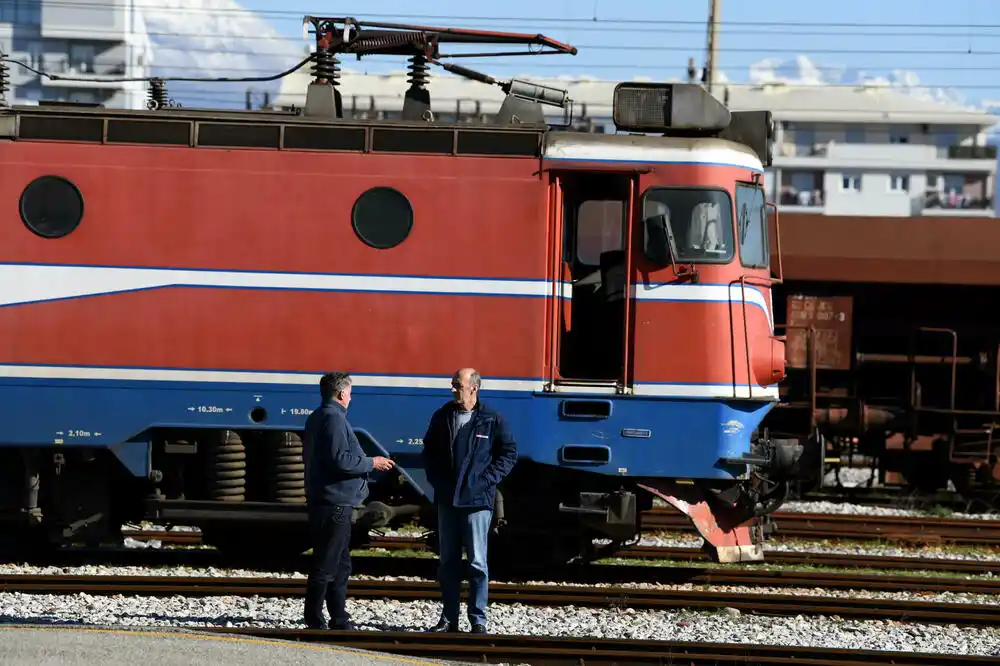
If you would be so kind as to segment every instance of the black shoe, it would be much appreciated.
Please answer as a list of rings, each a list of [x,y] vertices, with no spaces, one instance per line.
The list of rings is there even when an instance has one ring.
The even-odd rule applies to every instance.
[[[330,630],[339,631],[353,631],[357,629],[352,622],[348,621],[343,623],[330,623],[329,628]]]
[[[328,629],[328,624],[324,621],[318,621],[320,622],[306,620],[305,623],[308,629],[320,630],[324,630]]]
[[[471,633],[478,634],[483,634],[487,633],[485,625],[476,623],[478,624],[473,624],[471,629]]]
[[[458,622],[453,623],[443,619],[434,626],[428,630],[429,632],[444,633],[458,633]]]

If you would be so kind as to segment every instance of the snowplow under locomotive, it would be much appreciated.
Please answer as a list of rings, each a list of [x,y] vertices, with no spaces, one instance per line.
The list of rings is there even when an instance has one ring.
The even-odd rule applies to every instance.
[[[106,538],[124,522],[145,519],[201,526],[206,541],[227,549],[306,548],[300,431],[318,399],[317,378],[332,368],[352,372],[355,388],[350,417],[367,452],[394,457],[398,469],[372,478],[370,500],[357,514],[359,528],[384,525],[426,509],[433,500],[419,457],[428,417],[446,399],[453,370],[473,364],[484,375],[482,397],[504,413],[518,442],[519,462],[500,488],[494,536],[503,545],[564,559],[594,554],[594,539],[620,544],[638,536],[642,511],[659,495],[689,516],[720,561],[761,560],[767,515],[775,509],[803,451],[801,444],[773,442],[757,426],[777,402],[786,353],[772,326],[770,248],[761,175],[769,159],[772,123],[768,112],[732,113],[698,86],[623,82],[615,91],[614,121],[627,135],[587,135],[548,127],[539,104],[565,105],[565,93],[515,80],[504,82],[443,62],[439,47],[449,42],[540,45],[571,54],[576,50],[542,37],[309,18],[318,35],[306,105],[288,112],[226,112],[165,107],[163,81],[156,81],[148,112],[66,106],[5,108],[0,115],[0,188],[7,203],[0,227],[0,417],[0,482],[5,534],[58,542]],[[406,55],[415,71],[399,123],[342,118],[336,53]],[[503,88],[507,99],[493,123],[438,122],[429,106],[427,63]]]

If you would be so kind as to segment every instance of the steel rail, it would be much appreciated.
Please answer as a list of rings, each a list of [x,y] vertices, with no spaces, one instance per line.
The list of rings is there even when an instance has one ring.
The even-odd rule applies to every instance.
[[[902,517],[786,512],[773,513],[778,535],[789,537],[832,539],[916,541],[928,543],[944,542],[969,545],[1000,545],[1000,521],[968,519],[963,520],[925,517]],[[695,531],[688,518],[671,508],[655,508],[641,514],[642,527],[646,532],[651,529],[690,532]],[[185,532],[142,531],[122,533],[140,540],[158,539],[174,544],[197,544],[202,541],[199,533]]]
[[[765,549],[765,564],[775,564],[848,569],[857,568],[884,570],[916,570],[945,573],[988,574],[1000,575],[1000,560],[984,560],[843,554],[811,552],[774,551]],[[668,547],[635,545],[626,547],[614,554],[616,558],[640,561],[645,560],[664,560],[686,562],[712,562],[711,557],[700,548],[684,547]],[[428,546],[423,539],[409,537],[375,537],[368,546],[380,549],[426,551]],[[136,534],[137,540],[150,540],[159,538],[174,543],[169,537],[177,533],[146,532]],[[177,544],[198,543],[197,533],[182,533]],[[138,559],[139,554],[147,551],[135,551]]]
[[[866,540],[896,540],[930,542],[945,542],[974,545],[1000,545],[1000,521],[979,520],[971,519],[963,520],[923,517],[903,517],[783,512],[778,512],[772,515],[779,535],[788,537],[831,538]],[[689,520],[672,509],[656,508],[642,514],[642,525],[645,531],[650,528],[674,530],[684,532],[694,531]]]
[[[988,574],[1000,575],[1000,560],[962,560],[956,559],[895,556],[878,556],[809,552],[767,551],[765,547],[765,564],[778,564],[850,569],[855,568],[886,570],[916,570],[953,573]],[[642,560],[656,559],[688,562],[711,561],[706,553],[698,548],[678,548],[651,546],[632,546],[621,551],[615,556],[623,559]]]
[[[620,608],[625,607],[648,609],[683,608],[701,610],[736,608],[742,612],[782,616],[803,614],[840,616],[861,619],[884,619],[967,625],[995,625],[1000,622],[1000,605],[906,601],[851,597],[839,598],[783,594],[759,594],[724,591],[627,588],[619,586],[595,587],[490,583],[491,601],[550,606],[573,605]],[[301,578],[251,578],[122,576],[0,575],[0,592],[63,594],[119,594],[142,595],[229,596],[255,595],[273,597],[303,596],[305,591],[305,580]],[[439,599],[440,592],[436,581],[355,580],[350,582],[348,594],[354,598],[390,598],[396,600]]]
[[[204,629],[206,633],[314,643],[417,657],[458,660],[465,662],[493,663],[502,662],[529,663],[533,666],[609,666],[621,664],[681,664],[693,666],[728,664],[771,666],[855,666],[859,664],[892,664],[896,666],[931,666],[993,663],[992,657],[926,653],[909,653],[811,647],[791,647],[751,644],[728,644],[693,642],[510,635],[434,634],[419,632],[327,632],[319,630],[260,628],[213,628]],[[200,627],[191,633],[204,631]]]

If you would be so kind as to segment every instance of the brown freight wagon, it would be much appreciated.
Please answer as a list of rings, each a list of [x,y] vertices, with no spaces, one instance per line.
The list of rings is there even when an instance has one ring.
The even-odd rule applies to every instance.
[[[1000,476],[997,459],[1000,418],[1000,223],[994,218],[930,217],[901,218],[847,217],[784,213],[779,217],[783,283],[774,290],[775,321],[787,336],[786,357],[789,374],[781,389],[782,401],[764,423],[774,436],[825,441],[827,461],[852,453],[868,458],[879,467],[884,482],[911,485],[922,491],[944,490],[950,479],[964,495],[990,496]]]

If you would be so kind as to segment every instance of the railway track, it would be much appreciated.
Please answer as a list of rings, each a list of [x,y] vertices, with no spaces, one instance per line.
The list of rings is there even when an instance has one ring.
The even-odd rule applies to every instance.
[[[707,590],[646,589],[617,586],[597,587],[490,583],[490,601],[549,606],[627,607],[645,609],[683,608],[697,610],[737,609],[741,612],[776,616],[803,615],[836,615],[844,618],[873,619],[966,625],[996,625],[1000,620],[1000,605],[909,601],[850,597],[842,598],[784,594],[763,594]],[[301,578],[256,578],[153,576],[0,575],[0,591],[43,594],[143,595],[299,597],[305,594],[305,580]],[[441,594],[435,581],[355,580],[350,583],[348,594],[353,598],[373,598],[401,600],[437,600]],[[1000,583],[992,581],[958,581],[950,579],[924,579],[904,581],[885,576],[880,583],[865,577],[855,587],[873,586],[877,589],[995,593],[1000,592]],[[778,576],[762,584],[760,576],[718,575],[714,572],[692,572],[692,578],[684,582],[718,585],[768,584],[849,589],[851,581],[847,577],[799,578]]]
[[[844,569],[915,570],[933,572],[978,575],[991,574],[1000,575],[1000,561],[855,555],[801,552],[765,551],[765,565],[772,564]],[[618,552],[615,557],[634,561],[663,560],[675,562],[695,562],[712,563],[707,554],[699,548],[646,546],[629,546]],[[370,544],[371,548],[399,551],[427,551],[427,545],[423,539],[406,537],[374,537]],[[198,533],[145,532],[131,534],[138,540],[151,540],[158,539],[179,545],[197,544],[201,541]],[[118,556],[132,556],[138,561],[155,556],[151,551],[126,551],[115,551]],[[183,553],[192,556],[201,553],[213,562],[212,555],[215,551],[203,550]],[[385,558],[357,556],[356,561],[372,562]],[[660,567],[638,565],[630,569],[660,569]],[[175,542],[169,538],[176,533],[182,537]],[[172,551],[160,551],[163,557]],[[608,566],[590,565],[609,570]],[[68,550],[63,552],[69,556],[74,551]],[[184,551],[174,551],[179,555]]]
[[[948,543],[970,545],[1000,545],[1000,521],[874,516],[858,516],[852,515],[779,512],[773,515],[779,535],[789,537],[834,539],[907,541],[925,543]],[[642,514],[642,525],[645,530],[652,528],[685,532],[694,531],[687,518],[671,509],[656,508]]]
[[[1000,545],[1000,521],[874,516],[856,516],[852,515],[779,512],[773,515],[779,536],[818,539],[880,540],[925,543],[946,543],[966,545]],[[688,533],[695,531],[687,518],[670,508],[655,508],[642,514],[642,524],[645,531],[652,529]],[[200,532],[129,532],[124,534],[139,539],[159,538],[166,543],[181,545],[196,545],[201,543]]]
[[[534,666],[601,666],[624,663],[637,664],[683,664],[687,666],[714,666],[724,664],[771,666],[798,664],[814,666],[845,666],[863,664],[892,664],[896,666],[931,666],[993,663],[993,658],[962,655],[833,649],[812,647],[789,647],[748,644],[719,644],[715,643],[551,637],[512,635],[433,634],[418,632],[346,632],[339,634],[326,631],[264,628],[207,628],[204,633],[232,636],[247,636],[259,639],[300,641],[339,647],[370,650],[413,657],[459,660],[465,662],[494,663],[503,662],[528,663]]]

